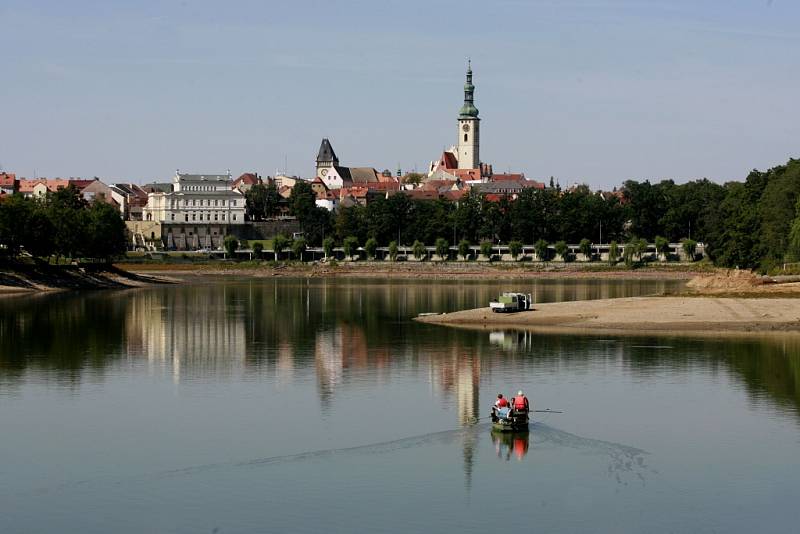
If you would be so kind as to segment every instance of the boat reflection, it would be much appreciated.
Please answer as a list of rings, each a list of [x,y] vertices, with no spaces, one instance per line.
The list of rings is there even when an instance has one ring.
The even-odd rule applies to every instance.
[[[497,457],[506,461],[511,460],[512,456],[518,461],[522,461],[528,452],[530,444],[530,432],[502,432],[491,429],[490,433]]]

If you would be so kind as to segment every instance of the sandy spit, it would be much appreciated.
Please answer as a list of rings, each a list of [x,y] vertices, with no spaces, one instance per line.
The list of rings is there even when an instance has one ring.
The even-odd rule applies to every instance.
[[[426,323],[491,330],[500,328],[511,329],[560,332],[675,333],[701,333],[717,334],[725,332],[739,333],[754,332],[800,332],[800,299],[693,297],[635,297],[627,298],[536,304],[534,310],[515,313],[493,313],[488,307],[439,315],[420,317],[415,320]]]

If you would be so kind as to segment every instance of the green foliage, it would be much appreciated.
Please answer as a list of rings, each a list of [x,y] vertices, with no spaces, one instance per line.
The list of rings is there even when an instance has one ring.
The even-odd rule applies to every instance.
[[[306,240],[302,237],[298,237],[292,241],[291,247],[294,257],[302,262],[303,260],[303,254],[306,250],[307,246]]]
[[[634,249],[638,257],[639,261],[643,261],[643,255],[647,252],[648,244],[647,240],[643,238],[638,239],[634,240]]]
[[[289,245],[289,240],[286,236],[282,234],[277,234],[273,240],[272,245],[273,250],[275,257],[275,261],[278,261],[280,255]]]
[[[618,244],[616,240],[612,240],[609,245],[608,261],[611,266],[615,265],[619,258],[619,248]]]
[[[579,244],[579,249],[580,251],[588,261],[592,261],[591,252],[591,243],[589,239],[583,237]]]
[[[264,246],[261,242],[258,242],[254,243],[252,248],[256,258],[261,259],[263,255]]]
[[[389,243],[388,250],[391,261],[395,261],[397,260],[398,252],[398,245],[397,241],[394,241],[394,240]]]
[[[569,250],[566,242],[562,240],[558,240],[554,245],[554,249],[557,255],[561,257],[564,262],[569,261]]]
[[[446,239],[442,238],[437,238],[435,242],[435,249],[441,260],[447,260],[449,257],[449,243]]]
[[[696,257],[697,243],[696,241],[689,239],[684,239],[682,242],[682,248],[686,256],[690,261],[694,261]]]
[[[125,240],[125,224],[120,215],[120,211],[110,204],[96,199],[84,212],[86,233],[83,244],[83,256],[108,261],[112,258],[124,254],[126,249]]]
[[[347,236],[343,241],[343,247],[344,253],[346,258],[351,259],[356,252],[359,244],[359,239],[355,236]]]
[[[404,178],[403,182],[407,184],[419,185],[424,179],[426,176],[420,173],[413,172],[407,174]]]
[[[544,239],[538,239],[534,245],[537,256],[540,261],[548,261],[549,257],[549,243]]]
[[[657,254],[663,255],[665,259],[668,259],[669,249],[669,241],[665,238],[661,236],[656,236],[654,244]]]
[[[425,245],[421,241],[417,240],[412,244],[413,255],[418,261],[427,255],[427,251]]]
[[[256,221],[262,221],[268,218],[274,217],[277,213],[280,200],[280,196],[275,185],[271,183],[271,185],[255,184],[246,192],[245,197],[246,214],[249,220]]]
[[[322,246],[326,259],[332,257],[335,243],[333,238],[327,237],[322,241]]]
[[[374,260],[376,256],[376,252],[378,247],[378,242],[374,237],[370,237],[365,243],[364,248],[368,259]]]
[[[518,240],[512,240],[509,244],[509,251],[513,259],[515,260],[522,254],[523,248],[523,243]]]
[[[458,254],[465,260],[467,260],[470,253],[470,243],[467,239],[462,239],[458,244]]]
[[[232,235],[227,235],[223,241],[223,245],[227,253],[230,258],[234,258],[235,251],[239,248],[239,243],[236,237]]]
[[[481,254],[486,258],[491,261],[492,257],[493,243],[488,240],[482,240],[479,245]]]

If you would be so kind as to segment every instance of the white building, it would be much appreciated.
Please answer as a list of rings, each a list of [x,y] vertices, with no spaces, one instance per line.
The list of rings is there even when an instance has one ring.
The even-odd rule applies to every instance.
[[[218,225],[241,224],[245,223],[245,198],[240,192],[231,188],[232,184],[230,173],[221,175],[182,174],[176,170],[171,192],[153,192],[148,194],[147,204],[143,210],[143,220],[160,222],[170,224],[214,224]]]

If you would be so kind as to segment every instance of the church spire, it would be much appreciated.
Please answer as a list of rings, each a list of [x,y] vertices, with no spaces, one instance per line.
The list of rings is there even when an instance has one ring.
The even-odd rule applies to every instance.
[[[468,68],[466,74],[466,82],[464,86],[464,103],[459,113],[459,118],[478,118],[478,110],[474,105],[474,90],[475,88],[472,82],[472,78],[471,59],[468,59]]]

